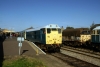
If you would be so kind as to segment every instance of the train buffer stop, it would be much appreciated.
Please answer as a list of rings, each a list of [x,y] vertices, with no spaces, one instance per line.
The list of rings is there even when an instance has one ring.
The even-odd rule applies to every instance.
[[[19,39],[20,41],[20,38],[16,37],[11,38],[13,39],[8,38],[4,40],[6,41],[3,42],[3,48],[4,56],[10,56],[23,55],[34,55],[45,54],[47,53],[45,53],[41,50],[35,46],[33,46],[35,45],[30,42],[26,40],[23,40],[23,37],[21,42],[17,40]],[[20,50],[19,51],[19,49],[20,49]]]

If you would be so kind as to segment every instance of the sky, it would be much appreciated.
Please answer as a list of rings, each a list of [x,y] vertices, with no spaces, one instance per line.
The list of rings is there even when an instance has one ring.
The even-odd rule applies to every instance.
[[[11,29],[15,31],[21,31],[32,26],[34,28],[36,28],[48,25],[49,24],[56,24],[60,26],[61,27],[62,25],[65,29],[68,26],[75,27],[73,28],[86,27],[90,27],[90,25],[94,22],[95,24],[99,24],[100,22],[100,0],[0,0],[0,28],[5,29],[3,28],[7,29]]]

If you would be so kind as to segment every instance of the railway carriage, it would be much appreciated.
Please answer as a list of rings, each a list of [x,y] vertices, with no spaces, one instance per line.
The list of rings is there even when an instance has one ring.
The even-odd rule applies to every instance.
[[[92,32],[91,37],[92,37],[91,42],[98,43],[100,43],[100,26],[95,28],[94,28]]]
[[[96,48],[100,50],[100,26],[97,26],[97,27],[93,29],[91,36],[91,42],[92,44],[91,45]]]
[[[25,35],[25,39],[29,40],[33,42],[38,43],[41,49],[44,49],[48,51],[53,51],[51,50],[58,52],[60,51],[60,49],[62,42],[62,32],[60,27],[56,24],[50,24],[48,25],[47,25],[44,27],[39,28],[35,29],[26,30]]]

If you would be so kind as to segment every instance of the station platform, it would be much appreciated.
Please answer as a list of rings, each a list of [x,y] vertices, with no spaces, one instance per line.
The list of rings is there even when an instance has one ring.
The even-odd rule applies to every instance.
[[[3,50],[4,56],[14,56],[19,55],[19,45],[18,47],[19,42],[17,41],[17,37],[12,37],[14,38],[6,38],[4,42],[3,43]],[[28,55],[32,56],[33,54],[33,56],[37,54],[37,53],[31,45],[25,40],[23,42],[22,40],[22,45],[20,53],[20,55]]]
[[[38,60],[42,61],[47,67],[62,67],[60,66],[67,67],[65,66],[70,67],[70,65],[66,63],[64,63],[60,60],[48,54],[44,54],[39,48],[39,53],[38,51],[39,55],[37,55],[37,50],[35,45],[33,46],[31,45],[35,44],[29,41],[26,41],[26,40],[22,42],[21,55],[22,56],[23,55],[32,57],[37,59]],[[4,44],[0,43],[1,44],[4,46],[2,46],[3,48],[3,52],[4,53],[0,52],[0,56],[1,58],[1,53],[4,54],[4,58],[9,58],[9,56],[12,57],[19,56],[19,45],[18,47],[19,42],[18,42],[16,37],[11,38],[13,39],[9,38],[6,38],[3,42],[3,43]],[[1,51],[1,46],[0,49]]]

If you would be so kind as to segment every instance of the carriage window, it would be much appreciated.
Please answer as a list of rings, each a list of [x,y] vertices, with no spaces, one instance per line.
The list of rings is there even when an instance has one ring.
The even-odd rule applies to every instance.
[[[47,28],[47,33],[51,33],[51,29],[49,28]]]
[[[97,30],[97,34],[100,34],[100,30]]]
[[[94,34],[94,30],[93,29],[92,34]]]
[[[39,34],[39,31],[36,31],[36,34]]]
[[[36,31],[34,31],[34,34],[36,34]]]
[[[57,29],[56,28],[52,28],[52,31],[57,31]]]
[[[61,33],[61,29],[58,29],[58,33]]]
[[[40,30],[43,31],[41,32],[45,33],[45,28],[44,28]]]
[[[94,32],[93,34],[95,34],[95,29]]]

